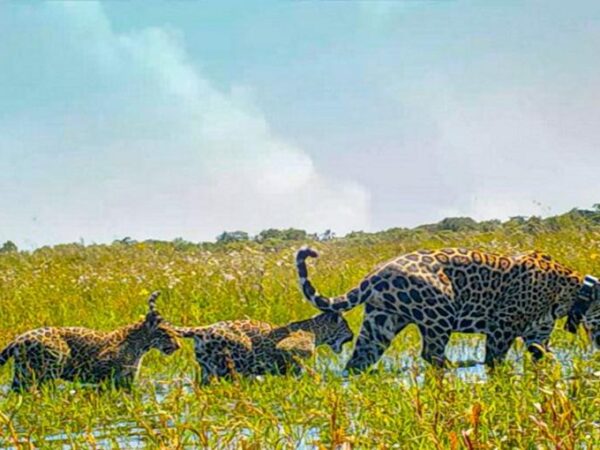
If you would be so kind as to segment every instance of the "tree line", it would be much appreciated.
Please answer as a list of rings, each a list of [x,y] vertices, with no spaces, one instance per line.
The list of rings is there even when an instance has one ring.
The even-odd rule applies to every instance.
[[[215,243],[194,243],[181,238],[177,238],[170,242],[175,248],[182,249],[199,245],[203,246],[224,245],[235,243],[241,243],[276,244],[280,242],[295,241],[328,241],[336,239],[359,240],[387,240],[405,237],[412,234],[425,233],[439,234],[450,233],[484,233],[502,230],[507,231],[520,231],[528,233],[547,232],[555,231],[565,227],[573,226],[580,227],[600,227],[600,202],[593,205],[592,209],[580,209],[576,208],[564,214],[542,218],[538,216],[514,216],[503,222],[498,220],[477,221],[469,217],[453,217],[445,218],[437,223],[421,225],[413,228],[405,228],[399,227],[377,232],[353,231],[342,237],[337,237],[333,231],[328,229],[321,233],[310,233],[304,230],[295,228],[279,229],[272,228],[264,230],[253,236],[244,231],[224,231],[217,236]],[[8,239],[0,248],[0,253],[18,252],[18,246]],[[139,242],[129,236],[113,241],[112,245],[133,245]],[[164,244],[166,241],[146,240],[145,243],[154,244]]]

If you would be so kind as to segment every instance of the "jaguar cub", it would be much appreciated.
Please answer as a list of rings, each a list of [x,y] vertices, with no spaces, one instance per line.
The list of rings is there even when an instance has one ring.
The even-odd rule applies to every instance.
[[[435,365],[445,365],[445,349],[452,332],[481,333],[486,336],[486,348],[485,363],[490,366],[503,359],[516,338],[521,337],[535,358],[541,357],[547,345],[555,320],[569,314],[577,299],[585,289],[584,278],[547,255],[537,252],[513,256],[507,256],[463,249],[422,250],[400,256],[381,265],[357,286],[342,296],[330,298],[320,295],[309,281],[305,258],[318,256],[314,249],[304,248],[297,253],[296,262],[302,292],[307,300],[322,311],[343,312],[365,303],[365,314],[361,330],[352,356],[346,367],[350,370],[361,371],[376,363],[396,335],[411,323],[417,324],[422,338],[422,358]],[[578,318],[573,318],[571,328],[576,327]],[[600,306],[597,313],[600,318]]]
[[[160,293],[155,291],[148,299],[149,310],[144,320],[118,329],[111,332],[105,332],[79,327],[46,327],[28,331],[17,337],[0,352],[0,366],[4,364],[12,357],[14,361],[14,376],[11,389],[18,391],[29,389],[55,379],[61,379],[96,384],[109,380],[115,387],[130,388],[138,372],[143,356],[150,350],[155,348],[168,355],[181,348],[178,335],[163,319],[155,308],[155,302]]]
[[[202,369],[202,384],[208,384],[212,378],[226,377],[236,374],[248,376],[267,374],[284,374],[301,370],[299,360],[311,357],[316,346],[325,344],[330,346],[334,352],[340,353],[345,343],[353,339],[353,333],[343,316],[337,313],[322,313],[312,318],[277,327],[265,322],[250,320],[225,321],[202,327],[175,327],[181,336],[194,339],[196,360]]]

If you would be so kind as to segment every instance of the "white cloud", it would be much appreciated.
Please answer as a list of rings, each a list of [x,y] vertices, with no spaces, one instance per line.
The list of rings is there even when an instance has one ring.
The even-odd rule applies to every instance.
[[[406,224],[418,224],[428,220],[435,221],[448,216],[469,216],[479,220],[496,218],[503,219],[516,215],[548,215],[562,213],[576,207],[589,207],[599,201],[598,152],[600,140],[596,125],[600,112],[600,85],[596,82],[579,83],[576,69],[561,78],[551,76],[528,83],[504,78],[489,80],[475,79],[479,74],[492,72],[488,65],[523,67],[522,61],[515,57],[506,61],[495,58],[474,62],[470,68],[471,79],[459,79],[437,75],[412,83],[389,83],[388,94],[411,113],[412,129],[404,129],[403,140],[398,150],[406,164],[419,164],[422,168],[404,172],[402,180],[394,182],[407,197],[419,198],[418,208],[408,209],[398,214],[396,221]],[[432,192],[422,192],[423,186],[430,186]]]
[[[588,207],[597,202],[600,183],[595,162],[600,139],[590,118],[599,116],[600,110],[597,105],[586,100],[586,96],[593,96],[597,86],[588,86],[578,92],[567,93],[549,90],[545,85],[533,88],[508,90],[477,95],[470,99],[464,98],[449,104],[451,113],[436,116],[441,132],[439,145],[448,151],[447,158],[443,162],[452,163],[457,177],[463,177],[469,189],[461,197],[461,213],[480,219],[503,218],[513,215],[545,215],[562,212],[576,206]]]
[[[308,153],[273,134],[264,116],[252,102],[252,89],[233,86],[230,92],[219,91],[187,55],[182,36],[172,29],[155,28],[126,33],[115,32],[98,4],[52,3],[19,9],[3,24],[10,27],[11,42],[0,43],[0,55],[12,56],[14,77],[32,77],[28,69],[44,71],[31,85],[38,97],[54,92],[56,97],[41,101],[33,94],[33,104],[0,119],[0,152],[8,156],[0,161],[0,168],[10,176],[0,183],[4,214],[0,219],[0,240],[11,239],[30,245],[70,241],[83,237],[88,241],[108,241],[117,237],[210,239],[224,229],[243,229],[254,233],[268,227],[299,227],[314,231],[332,228],[339,232],[369,228],[369,196],[364,187],[350,181],[333,179],[319,172]],[[24,89],[20,79],[8,78],[8,88]],[[30,54],[14,51],[14,47],[34,47]],[[37,33],[41,44],[35,48],[33,33]],[[38,66],[35,59],[42,55],[44,63]]]

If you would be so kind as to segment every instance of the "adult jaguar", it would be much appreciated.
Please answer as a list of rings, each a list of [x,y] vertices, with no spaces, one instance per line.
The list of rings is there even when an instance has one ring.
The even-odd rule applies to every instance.
[[[363,279],[359,286],[342,296],[330,299],[319,294],[309,280],[305,260],[319,255],[311,248],[303,248],[297,252],[296,261],[301,288],[305,298],[322,311],[343,312],[365,303],[365,316],[353,354],[347,365],[348,370],[361,371],[378,361],[395,336],[410,323],[417,324],[422,337],[422,357],[430,363],[441,366],[445,364],[445,348],[452,332],[481,333],[486,336],[486,348],[485,363],[490,366],[503,359],[516,338],[522,337],[535,358],[540,358],[544,353],[539,347],[546,348],[555,320],[568,314],[583,286],[583,277],[543,253],[535,252],[514,256],[505,256],[465,249],[422,250],[403,255],[387,262]]]
[[[137,374],[143,357],[150,349],[155,348],[168,355],[176,351],[180,346],[177,333],[165,322],[155,308],[155,302],[160,293],[156,291],[148,299],[149,311],[143,320],[110,332],[99,331],[81,327],[46,327],[28,331],[17,337],[0,352],[0,366],[6,363],[10,358],[14,358],[14,376],[11,390],[18,391],[29,389],[54,379],[62,379],[95,384],[110,380],[117,388],[130,388]]]
[[[298,360],[310,357],[314,352],[315,347],[324,344],[329,345],[335,353],[340,353],[345,343],[351,341],[354,335],[343,316],[337,313],[326,312],[309,319],[277,327],[265,322],[250,320],[225,321],[202,327],[175,327],[181,336],[194,339],[195,357],[202,370],[202,384],[208,384],[212,378],[228,377],[235,373],[241,375],[284,374],[297,371],[302,368]]]

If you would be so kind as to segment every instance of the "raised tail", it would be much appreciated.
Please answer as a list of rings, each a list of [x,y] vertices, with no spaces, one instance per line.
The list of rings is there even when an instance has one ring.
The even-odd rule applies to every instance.
[[[11,343],[3,349],[0,353],[0,367],[3,365],[13,356],[14,352],[14,345]]]
[[[359,288],[353,289],[345,295],[333,298],[328,298],[320,295],[313,286],[309,279],[305,261],[307,257],[318,258],[318,253],[314,250],[308,247],[303,247],[296,253],[296,263],[301,289],[305,298],[318,309],[325,312],[337,312],[348,311],[366,301],[369,295],[361,295]]]

